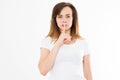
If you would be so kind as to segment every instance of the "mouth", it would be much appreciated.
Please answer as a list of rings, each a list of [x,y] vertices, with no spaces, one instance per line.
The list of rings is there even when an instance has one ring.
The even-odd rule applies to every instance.
[[[63,27],[67,27],[67,24],[62,24],[61,26]]]

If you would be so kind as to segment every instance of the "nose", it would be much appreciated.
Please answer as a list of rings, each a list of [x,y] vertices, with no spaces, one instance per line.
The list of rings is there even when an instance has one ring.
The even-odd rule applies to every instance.
[[[62,23],[68,23],[66,21],[62,21]]]
[[[64,17],[62,20],[62,23],[67,23],[66,19]]]

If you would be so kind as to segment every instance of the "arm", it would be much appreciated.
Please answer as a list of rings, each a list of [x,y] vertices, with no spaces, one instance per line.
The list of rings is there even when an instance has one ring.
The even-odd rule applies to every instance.
[[[92,80],[92,76],[90,64],[90,55],[85,55],[83,58],[83,69],[86,80]]]
[[[49,50],[45,48],[41,48],[41,54],[38,66],[40,73],[45,76],[47,74],[54,64],[56,56],[60,46],[56,44],[55,44],[52,50],[50,52]]]
[[[64,43],[64,41],[65,43],[68,39],[68,42],[71,37],[70,35],[65,33],[65,27],[64,30],[63,29],[59,37],[51,51],[45,48],[41,48],[41,53],[40,60],[38,66],[39,69],[41,74],[45,76],[47,74],[54,64],[55,60],[57,54],[59,49]],[[66,38],[67,40],[65,40]]]

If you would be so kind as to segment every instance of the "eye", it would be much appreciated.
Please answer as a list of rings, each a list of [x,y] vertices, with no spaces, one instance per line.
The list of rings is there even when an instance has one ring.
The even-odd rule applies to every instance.
[[[65,17],[70,18],[70,16],[68,15]]]
[[[61,18],[62,18],[62,15],[59,15],[56,17]]]
[[[66,18],[70,18],[71,16],[72,15],[68,14],[67,13]]]

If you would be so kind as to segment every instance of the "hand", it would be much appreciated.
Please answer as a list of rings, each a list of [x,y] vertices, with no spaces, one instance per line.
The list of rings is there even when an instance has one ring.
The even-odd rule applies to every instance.
[[[64,24],[63,26],[63,30],[62,28],[61,33],[57,41],[58,45],[60,45],[60,46],[66,43],[69,43],[71,41],[71,37],[70,34],[66,33],[66,28]]]

